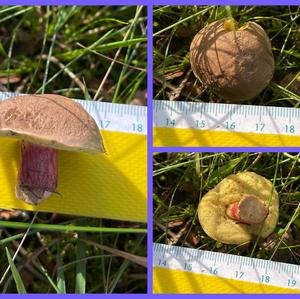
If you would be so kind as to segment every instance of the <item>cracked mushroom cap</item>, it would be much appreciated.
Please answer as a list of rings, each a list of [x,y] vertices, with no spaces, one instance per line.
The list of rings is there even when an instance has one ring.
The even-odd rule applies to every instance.
[[[265,238],[273,232],[277,224],[279,212],[279,201],[277,192],[274,190],[271,182],[265,178],[253,172],[242,172],[235,175],[230,175],[224,179],[201,198],[198,208],[198,215],[201,226],[207,235],[216,240],[226,244],[241,244],[249,242],[258,236]],[[247,220],[248,223],[243,223],[244,219],[236,220],[235,208],[231,210],[235,217],[228,213],[228,207],[236,207],[238,203],[241,207],[241,209],[245,209],[242,214]],[[262,219],[261,223],[256,223],[258,219]],[[249,206],[252,212],[249,214]]]
[[[197,33],[192,41],[190,48],[190,60],[192,69],[195,75],[203,84],[212,89],[214,93],[226,100],[239,101],[247,101],[257,96],[268,84],[273,76],[275,65],[269,38],[261,26],[254,22],[249,22],[244,26],[237,28],[233,25],[227,29],[226,25],[234,20],[226,19],[221,19],[210,24],[202,29]]]
[[[42,95],[31,95],[19,96],[0,102],[0,136],[10,136],[47,147],[58,149],[74,151],[95,152],[104,152],[102,140],[99,130],[95,121],[85,110],[81,105],[70,99],[62,96],[51,94],[44,94]]]

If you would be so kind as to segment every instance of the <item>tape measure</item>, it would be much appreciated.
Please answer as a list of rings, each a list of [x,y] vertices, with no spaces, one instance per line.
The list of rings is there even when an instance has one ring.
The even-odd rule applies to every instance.
[[[221,253],[167,245],[154,243],[153,252],[153,285],[154,293],[300,293],[300,266],[296,265],[272,261]]]
[[[147,216],[147,108],[140,106],[117,104],[80,100],[76,100],[95,120],[100,129],[106,151],[106,154],[92,154],[77,152],[59,151],[58,172],[58,191],[61,195],[53,194],[38,206],[32,206],[16,199],[14,190],[19,164],[19,141],[12,138],[0,138],[0,208],[12,208],[96,217],[133,221],[146,222]],[[1,92],[0,101],[20,94]]]
[[[153,104],[153,137],[155,146],[214,146],[218,147],[227,146],[300,146],[300,109],[296,108],[277,107],[248,105],[228,104],[188,102],[168,101],[159,101],[155,100]]]

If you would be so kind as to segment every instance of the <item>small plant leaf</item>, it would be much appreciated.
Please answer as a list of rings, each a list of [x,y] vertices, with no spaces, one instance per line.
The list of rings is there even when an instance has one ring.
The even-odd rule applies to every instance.
[[[7,57],[7,54],[5,50],[1,41],[0,42],[0,54],[4,56],[5,57]]]
[[[86,257],[85,253],[86,249],[86,244],[80,240],[77,240],[76,249],[76,260],[78,261],[76,264],[76,278],[75,293],[80,294],[85,294],[86,292],[86,262],[85,257]],[[85,232],[81,232],[78,234],[79,238],[86,239],[86,234]]]
[[[61,253],[60,249],[60,245],[58,242],[57,247],[57,254],[56,258],[57,264],[57,287],[59,291],[60,294],[66,294],[66,288],[64,272],[63,267],[62,258],[60,253]]]
[[[24,285],[20,275],[14,263],[7,247],[5,247],[6,251],[7,258],[12,272],[13,278],[15,282],[17,290],[19,294],[25,294],[27,293]]]
[[[233,171],[237,166],[245,157],[246,156],[242,155],[241,156],[235,159],[230,160],[225,163],[226,164],[214,170],[211,174],[209,178],[207,183],[207,187],[210,188],[214,186],[222,179],[231,174],[232,174]]]

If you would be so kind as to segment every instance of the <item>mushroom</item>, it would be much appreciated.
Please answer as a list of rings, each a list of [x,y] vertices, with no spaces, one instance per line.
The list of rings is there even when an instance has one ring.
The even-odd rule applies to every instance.
[[[81,105],[65,97],[52,94],[45,94],[41,95],[28,95],[11,98],[0,103],[0,136],[4,136],[13,137],[21,140],[21,163],[16,184],[16,197],[24,201],[29,204],[36,205],[53,193],[57,192],[57,177],[58,169],[57,162],[58,150],[79,151],[94,153],[100,152],[104,152],[101,135],[95,121],[84,109]]]
[[[198,218],[203,229],[207,235],[216,240],[226,244],[239,244],[248,243],[256,237],[266,238],[273,232],[277,224],[279,211],[279,201],[277,192],[274,190],[271,182],[265,178],[253,172],[243,172],[228,176],[202,197],[198,207]]]
[[[234,19],[227,18],[216,21],[201,29],[196,35],[192,41],[190,48],[190,61],[192,69],[195,75],[203,84],[212,89],[212,91],[220,97],[226,100],[237,101],[247,101],[257,96],[268,84],[273,77],[274,69],[274,58],[272,53],[270,40],[261,26],[254,22],[249,22],[238,29]]]

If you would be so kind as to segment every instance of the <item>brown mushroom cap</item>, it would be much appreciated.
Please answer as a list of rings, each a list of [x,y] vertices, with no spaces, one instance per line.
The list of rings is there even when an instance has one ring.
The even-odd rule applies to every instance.
[[[252,99],[260,93],[268,84],[272,78],[274,71],[274,61],[269,38],[261,26],[253,22],[249,22],[244,26],[236,30],[225,30],[224,23],[229,19],[223,19],[214,22],[205,27],[197,33],[192,42],[190,48],[190,60],[192,69],[196,77],[223,99],[235,101],[244,101]]]
[[[0,103],[0,136],[10,136],[47,147],[58,149],[74,151],[97,152],[103,152],[104,150],[102,139],[95,121],[85,110],[82,106],[74,101],[62,96],[51,94],[45,94],[41,95],[28,95],[15,97],[4,101]]]
[[[211,190],[203,196],[198,207],[198,215],[201,226],[208,236],[216,240],[226,244],[241,244],[246,243],[258,236],[265,238],[273,232],[277,224],[279,212],[279,201],[277,192],[274,190],[271,182],[265,178],[253,172],[242,172],[235,175],[230,175],[224,179]],[[242,223],[231,218],[227,215],[226,211],[229,205],[239,201],[246,196],[253,196],[259,199],[268,209],[268,214],[262,224],[248,224]]]

